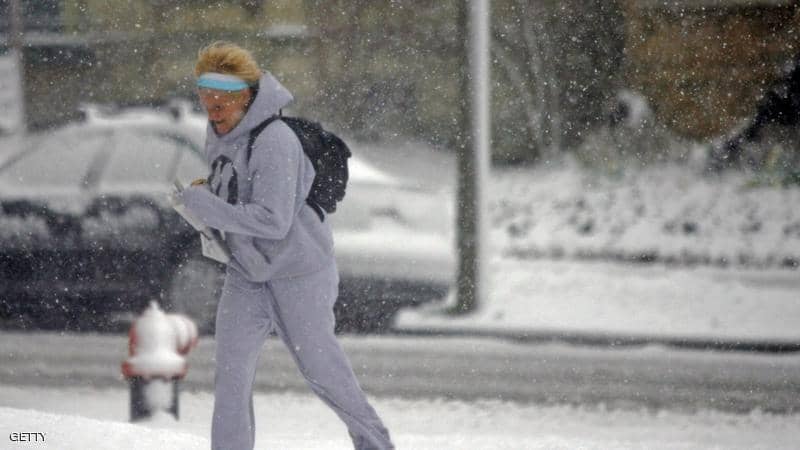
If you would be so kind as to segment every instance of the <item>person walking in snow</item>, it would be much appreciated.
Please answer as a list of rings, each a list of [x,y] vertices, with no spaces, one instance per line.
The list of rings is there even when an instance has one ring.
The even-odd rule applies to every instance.
[[[270,73],[261,70],[250,52],[232,43],[216,42],[200,50],[195,68],[199,98],[208,115],[206,154],[211,171],[207,179],[197,180],[180,194],[187,209],[206,225],[223,233],[231,254],[216,317],[216,354],[215,395],[211,435],[212,449],[253,449],[255,436],[255,421],[252,399],[252,387],[259,355],[267,336],[274,332],[282,339],[310,387],[345,423],[356,449],[394,449],[387,430],[362,391],[346,356],[335,337],[333,307],[338,294],[339,278],[333,252],[333,239],[330,227],[306,201],[315,173],[294,132],[281,120],[272,121],[255,139],[249,161],[245,154],[251,130],[277,114],[294,98]]]

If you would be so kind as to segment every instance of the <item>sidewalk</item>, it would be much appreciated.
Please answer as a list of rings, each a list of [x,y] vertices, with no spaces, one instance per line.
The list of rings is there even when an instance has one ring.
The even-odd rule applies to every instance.
[[[758,351],[800,351],[800,275],[797,270],[777,269],[764,270],[728,268],[671,266],[660,264],[626,264],[614,262],[562,260],[528,260],[496,256],[489,266],[488,295],[476,312],[462,316],[453,316],[444,312],[455,302],[452,296],[444,302],[401,311],[395,323],[395,331],[402,334],[441,334],[491,336],[527,341],[558,340],[581,344],[608,345],[633,345],[656,344],[693,348]]]

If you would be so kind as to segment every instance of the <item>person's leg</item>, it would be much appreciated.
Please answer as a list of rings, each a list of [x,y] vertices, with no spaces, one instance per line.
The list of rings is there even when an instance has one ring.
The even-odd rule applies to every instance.
[[[259,355],[267,336],[272,328],[272,322],[269,316],[266,297],[271,295],[263,286],[240,280],[237,276],[227,275],[217,313],[216,324],[216,361],[214,406],[212,422],[211,442],[212,450],[252,450],[254,445],[255,428],[252,399],[252,387]]]
[[[338,275],[335,266],[328,268],[308,276],[276,280],[267,283],[267,287],[272,293],[272,314],[278,333],[293,356],[301,372],[314,392],[337,413],[347,426],[356,449],[394,449],[388,431],[368,401],[357,381],[348,359],[335,337],[333,307],[338,291]]]

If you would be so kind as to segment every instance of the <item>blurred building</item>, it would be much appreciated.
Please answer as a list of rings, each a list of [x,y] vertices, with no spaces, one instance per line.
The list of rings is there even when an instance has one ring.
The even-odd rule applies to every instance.
[[[192,67],[198,48],[215,39],[230,39],[245,45],[296,94],[298,112],[330,120],[337,129],[362,138],[408,136],[449,145],[460,132],[459,112],[462,105],[459,78],[465,64],[462,45],[464,24],[459,1],[416,2],[409,0],[22,0],[25,31],[25,89],[27,120],[31,128],[41,128],[76,118],[80,102],[147,104],[193,95]],[[795,0],[495,0],[493,4],[493,88],[495,156],[510,161],[532,159],[545,144],[568,149],[604,120],[604,104],[626,86],[645,95],[660,123],[684,136],[700,139],[720,134],[751,113],[765,88],[800,51],[800,8]],[[0,42],[7,42],[9,0],[0,0]]]
[[[629,84],[648,98],[660,122],[684,136],[703,139],[724,134],[744,118],[754,114],[758,102],[772,83],[785,74],[786,66],[800,56],[800,7],[795,0],[624,0],[623,4],[626,17],[626,43],[627,73]]]
[[[275,49],[298,45],[307,39],[307,32],[301,21],[302,5],[288,0],[280,1],[237,0],[217,1],[192,0],[18,0],[22,6],[24,31],[24,88],[28,126],[33,129],[44,128],[80,117],[79,106],[84,102],[130,104],[157,104],[172,97],[192,95],[191,73],[197,52],[202,45],[218,39],[231,39],[253,48],[260,58],[269,60],[271,69],[303,72],[307,69],[275,55]],[[10,0],[0,0],[0,42],[8,43]]]

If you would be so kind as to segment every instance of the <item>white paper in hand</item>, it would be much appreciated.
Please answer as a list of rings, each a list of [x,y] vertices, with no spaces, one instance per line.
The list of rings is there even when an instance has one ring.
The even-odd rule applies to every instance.
[[[230,259],[230,253],[224,241],[218,239],[212,233],[211,237],[207,237],[205,233],[201,233],[201,240],[202,254],[209,258],[225,264],[229,263]]]
[[[183,203],[180,193],[184,190],[182,185],[177,179],[174,183],[175,187],[175,191],[168,196],[173,208],[180,215],[196,230],[200,233],[202,253],[204,256],[222,263],[227,264],[230,260],[230,252],[223,238],[190,213]]]

